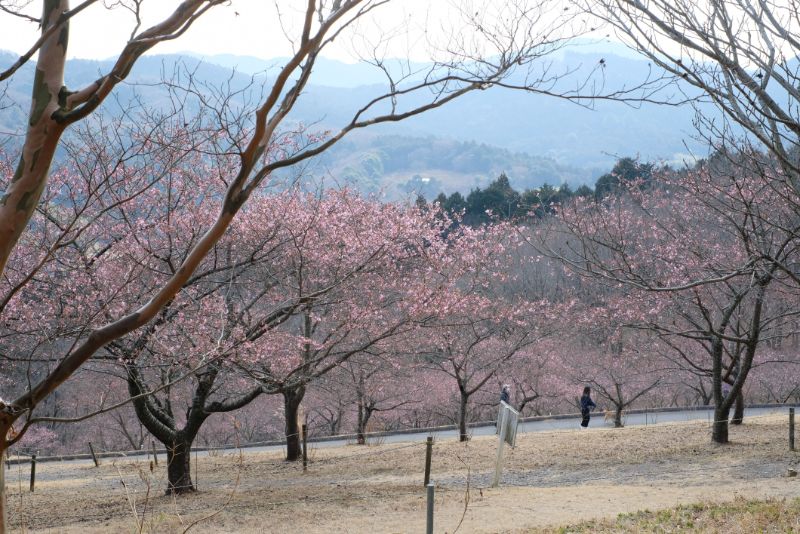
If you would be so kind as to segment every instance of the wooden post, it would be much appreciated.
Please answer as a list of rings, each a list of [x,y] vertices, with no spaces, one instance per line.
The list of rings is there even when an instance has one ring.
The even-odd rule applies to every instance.
[[[303,471],[305,472],[307,469],[307,425],[303,423],[302,427],[302,453]]]
[[[789,408],[789,445],[790,451],[795,451],[795,412],[794,408]]]
[[[94,450],[91,442],[88,443],[90,450],[94,463],[96,467],[99,467],[99,462]]]
[[[153,459],[156,467],[157,465],[158,467],[158,461],[156,452],[156,448],[154,440],[151,440],[152,451]]]
[[[426,534],[433,534],[434,512],[434,484],[430,482],[427,486],[427,521]]]
[[[426,449],[425,468],[424,477],[424,486],[428,486],[430,480],[430,476],[432,453],[433,436],[427,436]]]
[[[34,492],[35,486],[36,461],[36,454],[32,454],[31,459],[30,483],[30,493]]]

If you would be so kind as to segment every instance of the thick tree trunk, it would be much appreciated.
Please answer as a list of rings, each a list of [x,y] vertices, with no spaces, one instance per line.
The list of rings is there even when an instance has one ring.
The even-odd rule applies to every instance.
[[[743,423],[744,409],[745,406],[743,393],[740,391],[736,398],[734,410],[734,414],[731,420],[731,424],[739,425]]]
[[[621,405],[615,405],[615,413],[614,424],[615,428],[622,428],[623,426],[622,418],[623,412],[623,406]]]
[[[357,444],[362,445],[366,444],[365,433],[366,422],[363,398],[359,392],[358,396],[357,409]]]
[[[285,432],[287,448],[286,461],[298,461],[301,457],[301,445],[300,426],[298,423],[298,410],[304,396],[305,390],[304,386],[299,388],[283,391],[285,420]]]
[[[186,439],[184,435],[179,433],[172,442],[164,444],[167,450],[167,457],[168,487],[166,491],[166,495],[188,493],[196,491],[191,478],[191,446],[192,440]]]
[[[730,406],[726,407],[719,405],[714,409],[714,420],[712,428],[712,441],[716,443],[725,444],[729,442],[729,430],[728,419],[730,410]]]
[[[462,393],[460,399],[459,422],[459,439],[461,442],[465,442],[469,440],[469,436],[467,432],[467,409],[468,397]]]
[[[725,444],[729,442],[728,433],[728,420],[731,403],[727,396],[723,395],[722,384],[722,341],[718,338],[714,338],[712,342],[712,390],[714,401],[714,417],[712,425],[712,441],[719,444]]]

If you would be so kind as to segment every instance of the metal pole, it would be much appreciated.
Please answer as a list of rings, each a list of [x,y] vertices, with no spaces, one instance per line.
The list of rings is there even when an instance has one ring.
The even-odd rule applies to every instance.
[[[96,455],[91,442],[88,443],[90,449],[91,455],[95,464],[96,467],[99,467],[99,462]]]
[[[430,480],[430,476],[432,453],[433,436],[427,436],[426,449],[425,468],[424,477],[424,486],[428,486]]]
[[[426,534],[433,534],[434,514],[434,484],[430,482],[427,486],[427,521]]]
[[[2,525],[8,525],[7,503],[7,493],[5,490],[5,484],[6,468],[0,463],[0,486],[3,490],[2,495],[0,495],[0,521],[2,521]],[[0,453],[0,460],[4,460],[8,463],[9,458],[7,449]]]
[[[30,492],[34,492],[35,484],[36,461],[36,454],[32,454],[31,459],[30,485]]]
[[[794,408],[789,408],[789,445],[790,451],[795,451],[795,412]]]
[[[307,425],[303,423],[302,428],[302,451],[303,471],[305,472],[307,469]]]

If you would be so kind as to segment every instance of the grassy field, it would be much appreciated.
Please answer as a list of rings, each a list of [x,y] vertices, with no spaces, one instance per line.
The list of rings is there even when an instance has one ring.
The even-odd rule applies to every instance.
[[[635,532],[641,533],[694,532],[745,533],[777,533],[800,532],[800,498],[790,499],[771,499],[764,501],[756,501],[737,498],[731,503],[697,503],[654,512],[649,510],[628,514],[620,514],[617,519],[588,521],[577,525],[549,529],[545,532],[560,534]]]
[[[787,468],[798,465],[798,453],[788,451],[786,416],[751,417],[743,426],[731,428],[731,443],[723,447],[711,444],[708,424],[697,422],[617,429],[604,428],[521,434],[516,449],[508,451],[501,488],[489,489],[496,453],[496,439],[482,436],[464,444],[449,440],[434,443],[432,478],[436,485],[435,531],[452,533],[513,532],[677,532],[687,530],[735,532],[738,524],[782,532],[797,530],[800,480],[786,476]],[[87,464],[47,463],[38,464],[36,492],[28,493],[28,466],[13,467],[7,474],[10,519],[15,531],[80,533],[121,532],[253,532],[352,533],[425,532],[425,495],[422,485],[425,447],[423,443],[397,443],[313,449],[307,473],[297,464],[286,464],[278,453],[246,453],[201,457],[193,464],[198,493],[178,498],[164,496],[165,474],[163,462],[151,471],[147,460],[107,460],[98,468]]]

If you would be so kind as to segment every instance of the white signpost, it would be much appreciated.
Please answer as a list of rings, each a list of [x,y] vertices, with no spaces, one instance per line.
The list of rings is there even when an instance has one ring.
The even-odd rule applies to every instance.
[[[499,439],[496,466],[492,487],[498,487],[502,471],[503,453],[504,446],[507,442],[512,448],[514,447],[519,419],[519,413],[512,407],[503,401],[501,401],[497,422],[496,432]]]

